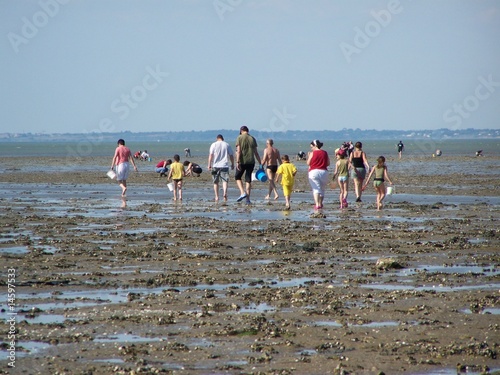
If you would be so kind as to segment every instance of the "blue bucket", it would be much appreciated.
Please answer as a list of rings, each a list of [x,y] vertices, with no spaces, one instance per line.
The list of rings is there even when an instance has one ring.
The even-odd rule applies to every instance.
[[[256,171],[255,176],[257,179],[258,180],[262,182],[266,182],[268,178],[264,170],[262,169],[260,169]]]

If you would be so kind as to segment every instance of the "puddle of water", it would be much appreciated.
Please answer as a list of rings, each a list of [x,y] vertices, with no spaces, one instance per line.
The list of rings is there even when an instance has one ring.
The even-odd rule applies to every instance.
[[[500,275],[500,269],[496,269],[496,266],[492,265],[485,266],[469,265],[435,266],[437,265],[422,265],[418,267],[410,269],[404,269],[395,273],[402,276],[406,276],[413,275],[417,273],[427,272],[430,273],[443,273],[450,274],[454,273],[461,274],[479,274],[487,276],[496,276]]]
[[[397,322],[391,321],[387,321],[385,322],[372,322],[364,324],[359,325],[355,325],[349,324],[349,326],[356,327],[360,327],[375,328],[386,327],[397,326],[400,324]]]
[[[321,321],[314,324],[317,326],[335,327],[339,328],[342,327],[342,324],[335,321]]]
[[[478,368],[470,368],[464,371],[458,371],[457,368],[449,368],[435,369],[428,371],[422,372],[410,373],[407,375],[458,375],[462,374],[467,375],[476,375],[495,374],[500,370],[500,368],[490,368],[489,372],[485,373],[478,365]]]
[[[484,314],[500,315],[500,308],[485,308],[481,310],[480,311],[479,313],[475,313],[470,310],[471,309],[465,309],[459,311],[466,314],[479,314],[486,315]]]
[[[30,324],[57,324],[62,323],[67,320],[74,320],[66,318],[64,315],[48,315],[42,314],[44,315],[38,315],[32,318],[29,318],[25,316],[20,320],[25,320]]]
[[[11,254],[24,254],[29,253],[30,250],[25,246],[16,246],[14,247],[2,248],[0,249],[0,253]]]
[[[23,294],[18,294],[16,297],[22,309],[27,310],[35,308],[45,311],[60,308],[73,308],[103,304],[122,303],[127,302],[129,293],[148,294],[160,294],[170,287],[164,286],[165,287],[151,288],[111,289],[79,291],[73,291],[60,294],[54,300],[51,293]],[[189,289],[222,291],[228,289],[246,289],[252,287],[257,287],[264,285],[271,288],[284,287],[297,287],[312,283],[321,282],[322,279],[316,278],[297,278],[288,280],[266,279],[261,279],[242,284],[215,284],[211,285],[203,284],[193,286],[179,287],[175,287],[178,291],[183,292]],[[21,301],[28,299],[43,299],[44,303],[38,303],[34,302],[24,303]],[[6,294],[0,294],[0,299],[6,299]],[[45,302],[46,299],[52,302]]]
[[[104,343],[109,342],[129,342],[133,343],[142,342],[156,342],[167,339],[163,338],[159,338],[143,337],[135,335],[129,334],[112,334],[110,335],[102,335],[94,338],[94,342]]]
[[[34,341],[18,341],[16,347],[19,348],[23,348],[26,350],[16,350],[16,356],[25,356],[39,352],[50,347],[51,345],[47,343]]]
[[[476,238],[474,239],[469,239],[468,242],[472,244],[478,244],[486,243],[490,242],[486,239],[482,238]]]
[[[383,284],[369,284],[361,285],[361,287],[369,289],[373,289],[391,291],[409,290],[422,291],[450,292],[456,291],[473,290],[492,290],[500,288],[500,284],[493,283],[493,284],[474,285],[466,286],[462,286],[450,287],[439,285],[427,286],[423,286],[419,287],[399,285]]]
[[[364,324],[356,324],[348,323],[349,328],[350,327],[359,327],[376,328],[393,326],[397,326],[400,324],[397,322],[391,321],[387,321],[385,322],[372,322]],[[339,323],[335,321],[322,321],[314,323],[317,326],[338,327],[336,328],[342,327],[342,324]]]
[[[92,362],[105,363],[118,364],[122,364],[126,362],[122,359],[118,358],[111,358],[109,359],[97,359]]]
[[[258,304],[251,303],[250,305],[243,307],[238,311],[241,313],[252,313],[256,312],[261,313],[265,312],[274,311],[276,310],[276,308],[265,303]]]
[[[52,254],[59,250],[55,247],[54,246],[38,245],[37,246],[33,246],[37,249],[45,251],[43,252],[52,253]]]

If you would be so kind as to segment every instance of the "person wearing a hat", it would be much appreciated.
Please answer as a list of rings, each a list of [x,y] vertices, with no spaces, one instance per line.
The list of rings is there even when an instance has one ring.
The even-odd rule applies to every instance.
[[[307,163],[309,167],[308,174],[309,182],[312,189],[315,205],[315,211],[323,208],[324,195],[328,181],[328,167],[330,164],[330,159],[328,153],[324,150],[322,150],[323,143],[318,140],[314,140],[310,143],[311,150],[308,154]]]
[[[258,145],[254,137],[249,134],[249,130],[247,126],[242,126],[240,129],[240,134],[236,140],[236,167],[235,180],[241,194],[237,200],[239,202],[245,199],[247,204],[251,203],[250,199],[252,175],[255,165],[255,158],[258,162],[260,166],[262,163],[257,149]],[[242,179],[243,175],[245,175],[245,187],[243,186]]]

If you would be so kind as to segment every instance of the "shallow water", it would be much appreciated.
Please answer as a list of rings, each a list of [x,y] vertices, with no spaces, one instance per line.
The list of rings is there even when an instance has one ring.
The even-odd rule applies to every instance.
[[[310,193],[293,193],[292,211],[285,211],[283,202],[271,202],[263,200],[254,200],[252,206],[230,201],[225,204],[217,204],[206,198],[210,194],[205,191],[185,191],[183,203],[169,200],[166,192],[152,188],[132,191],[124,201],[118,194],[119,188],[114,184],[84,185],[44,184],[34,191],[22,184],[0,184],[0,200],[12,201],[11,208],[30,206],[30,210],[38,210],[49,216],[78,216],[89,217],[146,216],[156,219],[166,219],[180,217],[201,217],[232,221],[249,220],[257,222],[261,220],[285,220],[300,221],[311,220],[310,216],[313,210]],[[401,215],[401,209],[390,209],[390,204],[401,204],[409,202],[415,205],[432,205],[438,203],[451,206],[444,209],[453,210],[453,205],[468,204],[486,204],[485,210],[496,209],[500,204],[500,197],[448,195],[397,194],[386,197],[387,208],[380,212],[374,211],[375,195],[365,194],[363,203],[353,204],[351,209],[361,214],[363,219],[372,220],[390,217],[392,221],[426,221],[425,217],[408,219]],[[325,205],[326,221],[335,221],[342,220],[341,212],[337,207],[337,202],[331,203],[327,198]],[[229,188],[229,196],[239,195],[235,188]],[[154,231],[153,227],[144,230]]]

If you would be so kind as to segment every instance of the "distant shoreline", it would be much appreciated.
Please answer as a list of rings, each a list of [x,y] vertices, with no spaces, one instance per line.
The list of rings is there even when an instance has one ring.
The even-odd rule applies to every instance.
[[[357,139],[372,140],[378,140],[405,139],[409,140],[424,139],[432,139],[436,140],[447,139],[500,139],[500,129],[447,129],[443,128],[432,130],[403,130],[399,131],[385,130],[363,130],[357,129],[290,131],[275,132],[250,129],[250,133],[258,139],[272,138],[279,141],[308,140],[312,139],[337,140],[353,140]],[[29,133],[0,133],[0,142],[65,142],[86,140],[92,142],[115,142],[120,138],[137,141],[151,142],[166,141],[205,141],[214,139],[217,134],[223,134],[227,140],[234,140],[238,135],[238,129],[213,129],[215,130],[163,132],[132,132],[128,131],[108,133]]]

